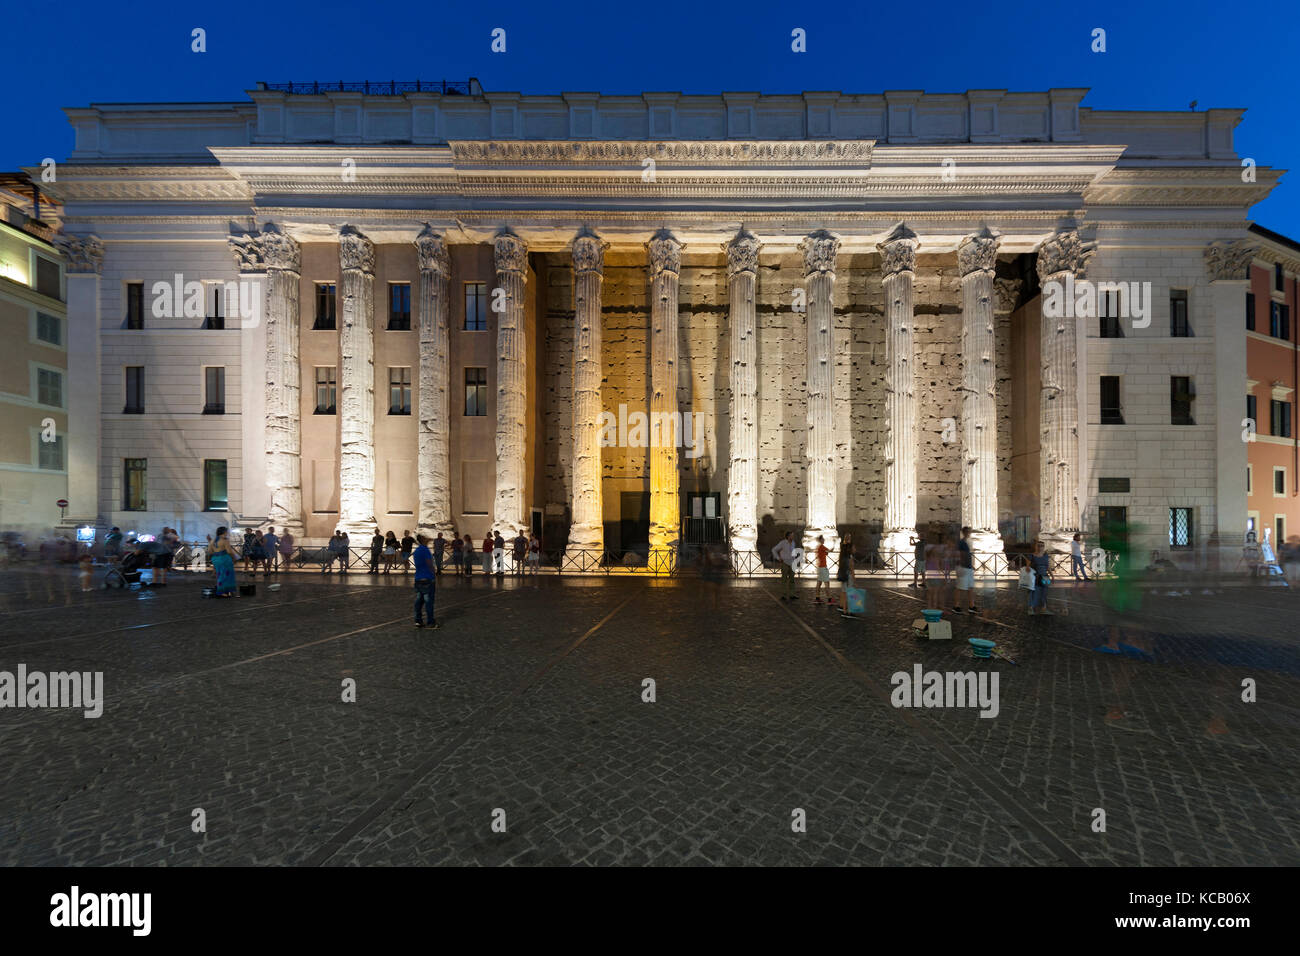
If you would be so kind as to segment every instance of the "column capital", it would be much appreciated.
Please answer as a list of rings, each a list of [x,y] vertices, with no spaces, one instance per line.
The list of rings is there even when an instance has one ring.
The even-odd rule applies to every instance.
[[[1211,243],[1204,249],[1204,259],[1207,276],[1210,282],[1222,280],[1249,280],[1249,269],[1257,250],[1256,246],[1248,242],[1239,240],[1230,242],[1224,241]]]
[[[426,223],[420,234],[413,242],[417,249],[418,266],[421,272],[432,272],[445,277],[449,275],[449,256],[444,237],[435,231],[430,224]]]
[[[899,222],[877,246],[882,259],[882,271],[885,276],[915,271],[916,250],[920,247],[919,237],[903,222]]]
[[[957,250],[959,275],[963,278],[975,272],[993,272],[996,266],[996,256],[1001,235],[985,225],[980,231],[961,240]]]
[[[1050,276],[1060,273],[1071,273],[1077,278],[1083,278],[1088,261],[1095,252],[1095,243],[1082,240],[1077,229],[1070,228],[1059,230],[1043,242],[1037,253],[1037,270],[1040,282],[1046,282]]]
[[[1017,278],[994,278],[994,285],[995,296],[994,301],[994,312],[1008,313],[1014,311],[1018,303],[1024,280]]]
[[[592,232],[585,230],[575,237],[571,245],[573,267],[576,274],[595,273],[603,276],[603,261],[604,253],[608,245],[599,236]]]
[[[355,270],[373,276],[375,263],[374,246],[371,241],[352,226],[344,225],[339,232],[340,265],[343,271]]]
[[[504,230],[493,239],[495,268],[497,272],[516,273],[526,276],[527,266],[527,246],[524,240],[512,232]]]
[[[811,276],[818,273],[834,273],[835,261],[840,245],[839,237],[824,229],[813,232],[800,241],[798,249],[803,252],[805,261],[805,276]]]
[[[682,243],[668,230],[664,229],[657,232],[646,244],[652,277],[665,273],[680,274]]]
[[[744,272],[756,273],[758,264],[758,254],[762,244],[757,236],[742,227],[735,237],[723,246],[728,259],[728,277]]]
[[[259,238],[262,258],[265,269],[299,273],[301,257],[299,243],[275,225],[269,223],[264,226]]]
[[[97,275],[101,274],[104,251],[103,241],[96,235],[90,234],[85,236],[65,236],[56,240],[56,244],[67,260],[65,270],[67,274],[93,274]]]

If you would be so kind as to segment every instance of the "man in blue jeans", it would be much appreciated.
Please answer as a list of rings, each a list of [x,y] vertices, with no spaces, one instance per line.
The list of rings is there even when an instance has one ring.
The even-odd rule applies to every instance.
[[[416,594],[414,606],[414,622],[416,628],[428,627],[436,630],[438,626],[434,616],[436,588],[432,555],[428,547],[428,538],[421,534],[417,536],[418,546],[413,553],[413,561],[415,570],[414,583]],[[427,625],[422,619],[422,608],[427,619]]]

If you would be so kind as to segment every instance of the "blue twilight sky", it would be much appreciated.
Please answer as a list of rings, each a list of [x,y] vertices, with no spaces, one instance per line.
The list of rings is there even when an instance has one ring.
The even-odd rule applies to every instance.
[[[757,0],[681,4],[665,1],[416,3],[271,0],[255,4],[65,1],[12,9],[6,54],[9,89],[0,136],[0,170],[67,157],[73,140],[61,107],[103,102],[242,100],[255,81],[480,79],[485,89],[531,93],[596,90],[602,93],[837,90],[856,93],[905,88],[947,93],[969,89],[1045,90],[1054,87],[1090,87],[1084,106],[1112,109],[1242,107],[1248,110],[1235,135],[1238,152],[1262,165],[1297,169],[1251,212],[1256,222],[1300,240],[1300,132],[1294,112],[1298,86],[1292,62],[1300,35],[1300,20],[1283,4],[1236,4],[1210,0],[1056,3],[1051,0],[1006,0],[984,3],[768,3]],[[497,26],[508,31],[505,54],[490,52],[490,33]],[[207,53],[190,52],[192,28],[207,30]],[[791,30],[807,30],[807,53],[791,52]],[[1092,29],[1106,29],[1107,52],[1091,52]]]

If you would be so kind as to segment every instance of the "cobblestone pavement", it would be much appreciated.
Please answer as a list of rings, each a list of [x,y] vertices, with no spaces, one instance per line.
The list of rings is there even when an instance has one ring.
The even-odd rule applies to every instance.
[[[1300,597],[1279,588],[1147,595],[1143,611],[1122,622],[1124,642],[1144,650],[1140,657],[1103,654],[1107,619],[1092,588],[1055,588],[1053,618],[1028,617],[1014,589],[991,595],[987,621],[955,616],[951,642],[917,637],[921,591],[872,584],[868,617],[848,621],[810,598],[783,604],[774,580],[723,585],[619,579],[441,580],[438,632],[412,629],[409,581],[286,575],[280,589],[240,600],[204,601],[199,579],[177,574],[166,589],[81,594],[72,573],[25,566],[0,575],[0,671],[103,671],[104,716],[87,720],[78,709],[0,709],[0,864],[515,864],[1226,865],[1299,863]],[[997,673],[1000,712],[985,720],[972,708],[895,708],[891,675],[922,669]],[[1015,662],[973,659],[968,637],[989,637]],[[343,679],[356,681],[356,702],[342,701]],[[1258,702],[1241,701],[1246,678],[1255,682]],[[203,809],[207,832],[193,833],[192,813]],[[1105,811],[1105,832],[1094,832],[1095,810]],[[646,679],[654,680],[655,702],[643,701]],[[791,827],[801,811],[807,832]]]

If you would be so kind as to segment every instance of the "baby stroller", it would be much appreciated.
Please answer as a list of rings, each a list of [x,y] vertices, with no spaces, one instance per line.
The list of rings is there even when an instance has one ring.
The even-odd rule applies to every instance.
[[[152,565],[152,558],[148,553],[141,551],[131,551],[122,557],[120,561],[111,565],[105,573],[102,587],[106,589],[113,588],[121,588],[131,585],[137,585],[141,584],[142,570]]]

